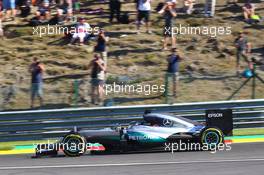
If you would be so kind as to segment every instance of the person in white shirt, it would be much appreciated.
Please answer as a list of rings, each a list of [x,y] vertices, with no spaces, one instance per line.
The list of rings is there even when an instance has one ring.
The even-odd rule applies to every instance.
[[[150,19],[151,5],[151,1],[153,0],[139,0],[138,4],[138,8],[137,25],[137,30],[139,35],[140,31],[140,26],[143,18],[144,19],[144,23],[145,21],[147,31],[146,32],[150,34],[151,33],[150,26]]]
[[[75,39],[79,39],[80,41],[80,45],[84,45],[83,44],[85,37],[88,37],[90,30],[90,25],[87,23],[86,23],[84,18],[80,18],[79,21],[76,26],[74,30],[74,32],[72,36],[72,40],[71,40],[70,44],[72,44],[77,40]]]

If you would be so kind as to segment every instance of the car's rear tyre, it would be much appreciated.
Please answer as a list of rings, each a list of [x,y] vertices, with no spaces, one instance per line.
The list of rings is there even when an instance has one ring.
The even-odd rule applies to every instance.
[[[77,134],[69,134],[64,137],[62,141],[63,145],[63,151],[65,154],[66,155],[71,157],[75,157],[83,155],[86,151],[86,142],[85,138]]]
[[[224,137],[222,131],[220,129],[213,127],[209,127],[205,129],[204,129],[201,135],[201,143],[204,145],[206,145],[213,149],[219,145],[219,144],[224,143]]]

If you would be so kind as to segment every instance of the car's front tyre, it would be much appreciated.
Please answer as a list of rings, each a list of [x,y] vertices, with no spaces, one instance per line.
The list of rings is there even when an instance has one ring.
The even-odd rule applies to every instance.
[[[70,157],[75,157],[83,155],[86,151],[86,142],[85,138],[77,134],[68,134],[70,135],[66,135],[62,140],[62,144],[64,154]]]

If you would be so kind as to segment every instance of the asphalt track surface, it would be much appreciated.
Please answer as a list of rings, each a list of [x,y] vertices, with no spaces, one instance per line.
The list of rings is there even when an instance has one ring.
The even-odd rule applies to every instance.
[[[161,153],[139,153],[123,154],[101,155],[87,155],[75,158],[66,157],[44,158],[32,159],[30,155],[10,155],[0,156],[0,175],[104,175],[102,174],[110,175],[114,174],[121,175],[130,175],[134,174],[139,175],[177,175],[197,175],[195,174],[204,175],[264,175],[264,143],[246,143],[244,144],[232,144],[232,151],[222,151],[214,154],[206,151],[191,152]]]

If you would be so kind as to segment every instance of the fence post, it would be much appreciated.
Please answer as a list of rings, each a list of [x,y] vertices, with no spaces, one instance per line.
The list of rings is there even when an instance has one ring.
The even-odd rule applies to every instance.
[[[164,94],[165,98],[165,103],[168,104],[169,102],[169,95],[170,97],[169,88],[169,83],[170,73],[166,73],[165,76],[165,90]]]
[[[252,99],[255,99],[256,93],[256,64],[254,64],[253,67],[253,73],[252,88]]]
[[[73,98],[74,102],[74,106],[77,107],[78,100],[79,94],[79,84],[78,80],[74,80],[73,86],[74,94],[74,100]]]

